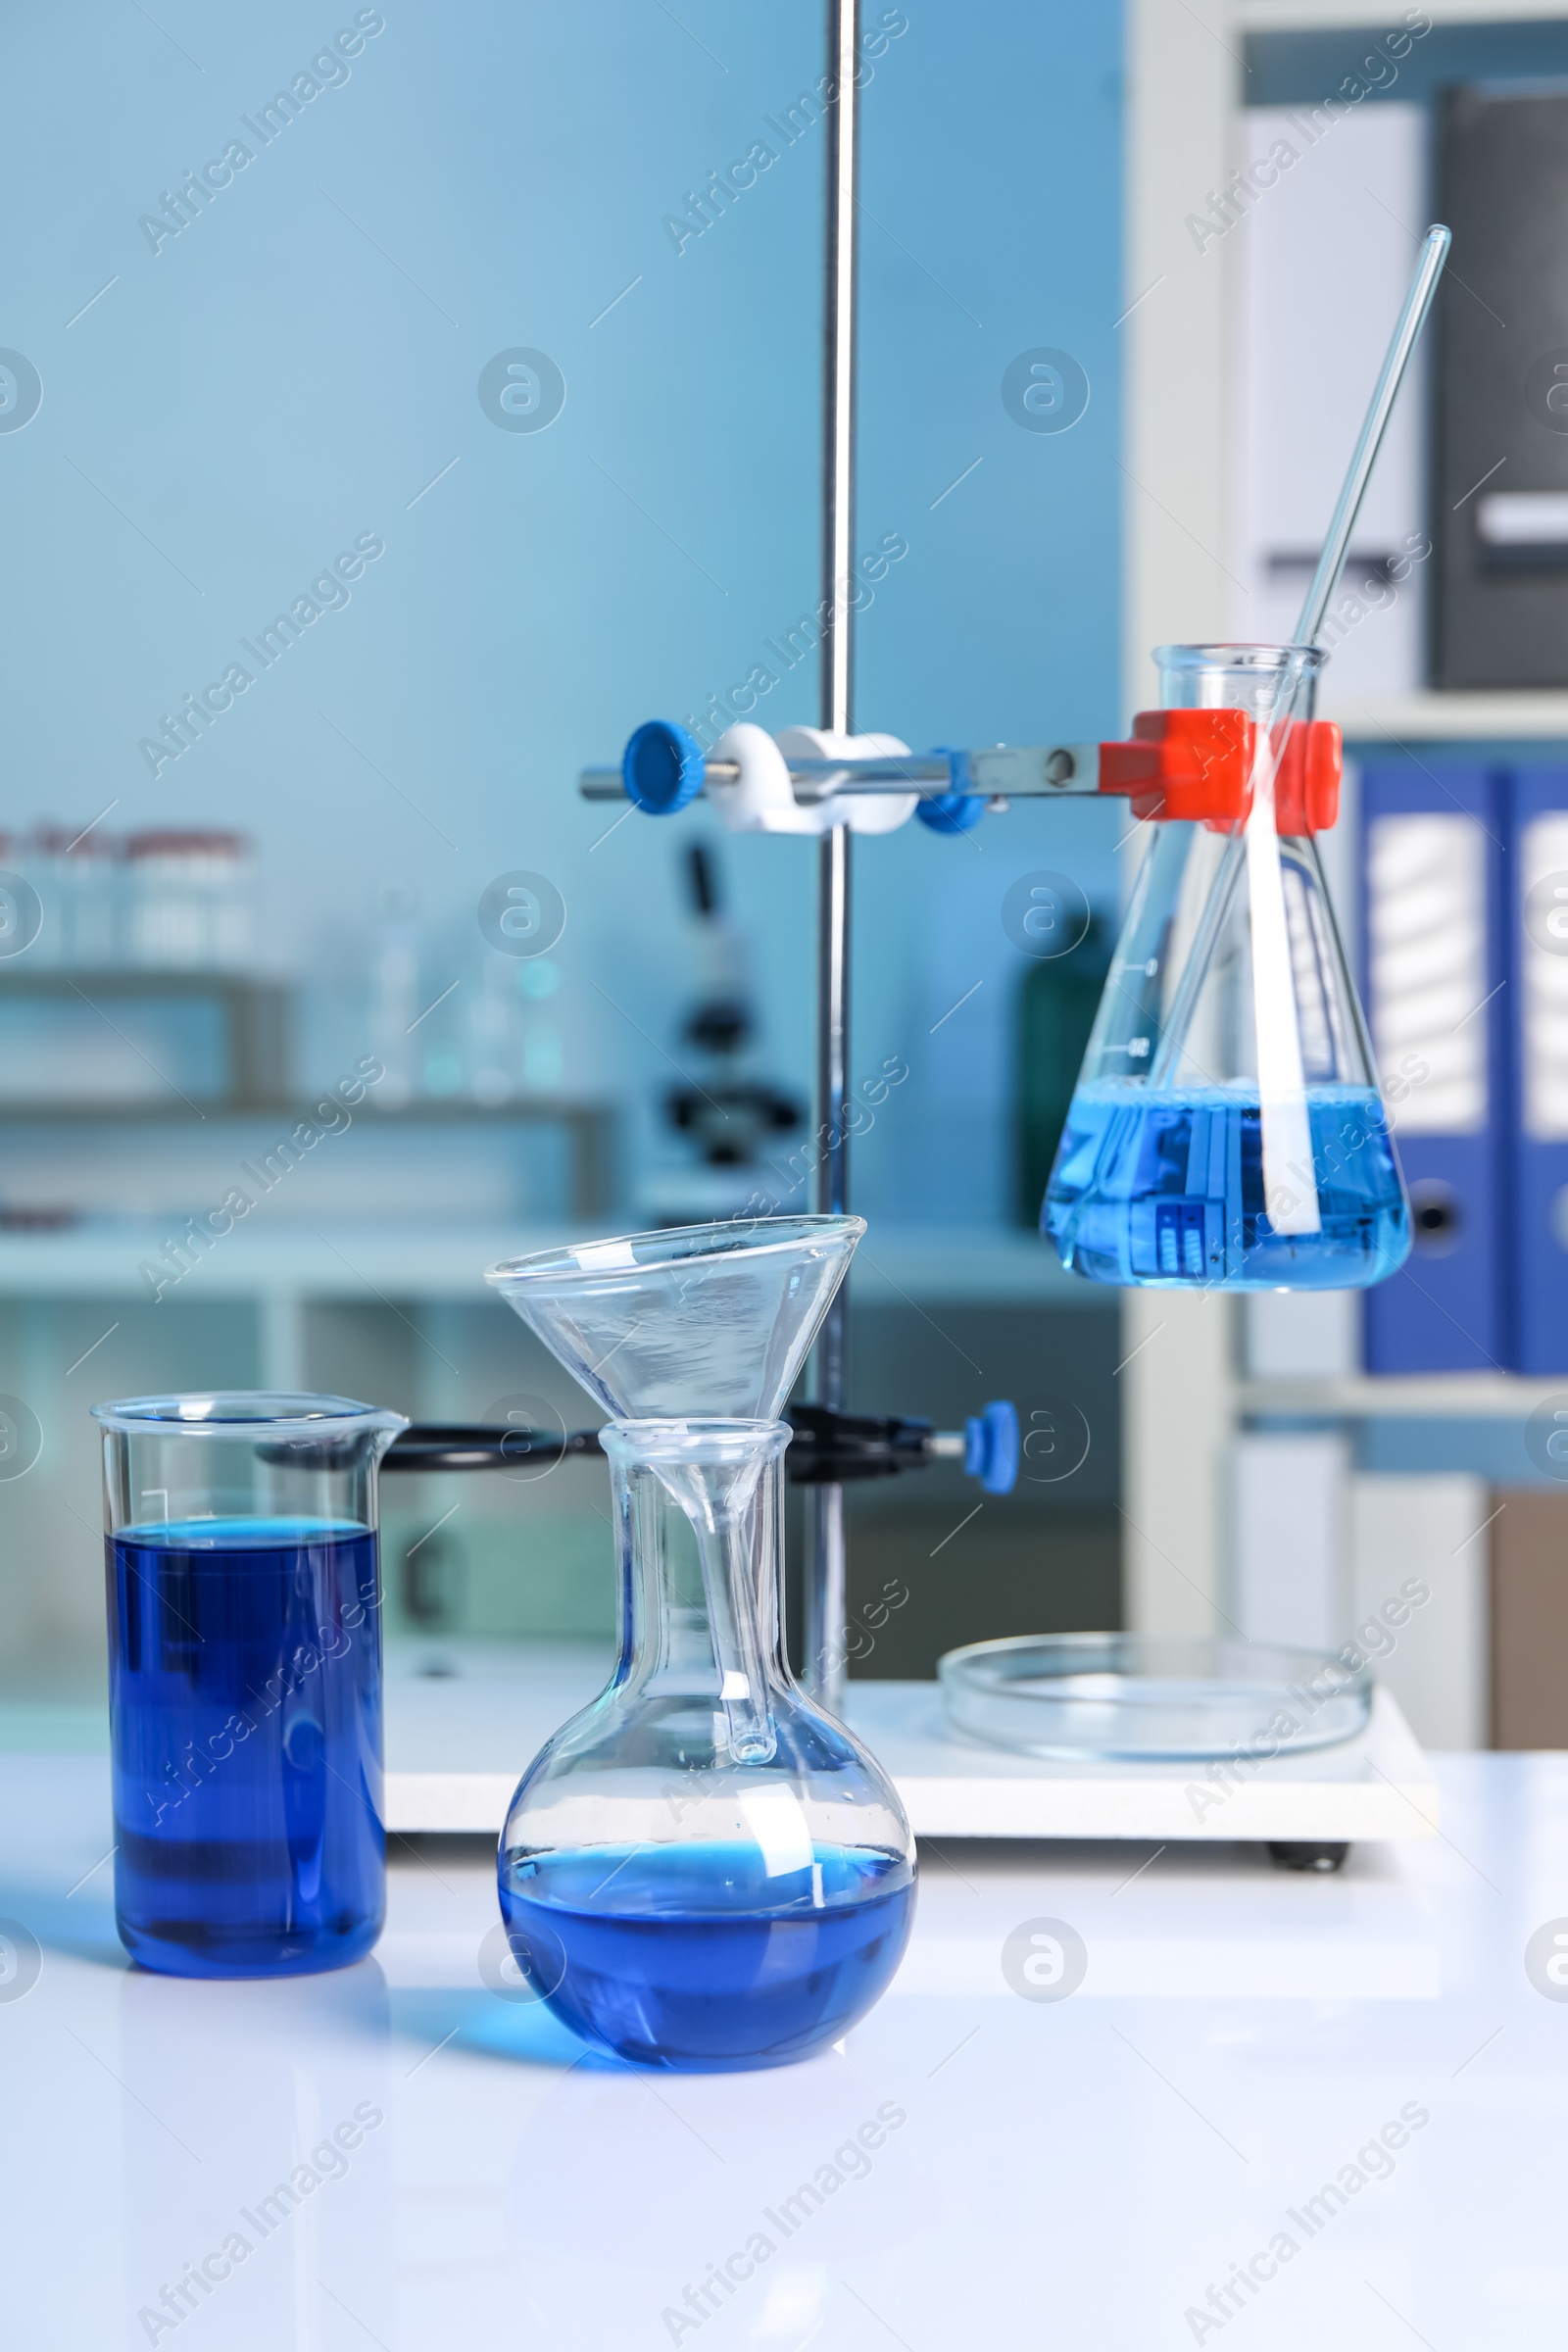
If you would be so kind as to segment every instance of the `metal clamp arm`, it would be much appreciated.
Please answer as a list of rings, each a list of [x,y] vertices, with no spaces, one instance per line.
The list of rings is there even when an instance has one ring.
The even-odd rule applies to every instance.
[[[787,766],[796,803],[808,807],[841,795],[916,795],[924,801],[956,796],[983,799],[1088,797],[1100,790],[1100,747],[1093,743],[1031,747],[998,746],[841,760],[789,757]],[[668,813],[712,791],[738,784],[741,772],[737,761],[710,758],[684,730],[668,722],[650,722],[635,732],[619,766],[584,768],[578,780],[581,797],[595,801],[630,799],[650,813]]]

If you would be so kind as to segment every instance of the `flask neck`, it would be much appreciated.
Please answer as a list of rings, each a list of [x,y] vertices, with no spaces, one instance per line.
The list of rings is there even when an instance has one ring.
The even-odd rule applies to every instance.
[[[783,1546],[782,1459],[791,1432],[782,1422],[672,1421],[611,1422],[600,1435],[611,1468],[621,1595],[619,1682],[646,1690],[678,1691],[710,1704],[715,1744],[741,1765],[769,1762],[779,1744],[773,1706],[790,1685],[780,1638]]]
[[[1156,647],[1153,658],[1160,677],[1160,702],[1163,709],[1238,709],[1265,727],[1312,718],[1317,681],[1327,655],[1320,648],[1298,645],[1238,643]]]

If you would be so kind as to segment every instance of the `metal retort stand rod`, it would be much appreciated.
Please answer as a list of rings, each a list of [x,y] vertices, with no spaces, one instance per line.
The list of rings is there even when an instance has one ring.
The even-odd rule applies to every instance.
[[[822,481],[822,595],[826,617],[821,645],[820,725],[849,735],[854,721],[854,610],[846,589],[854,567],[857,321],[857,191],[858,161],[858,0],[828,0],[829,72],[835,103],[828,108]],[[847,1091],[852,839],[847,823],[828,828],[819,844],[816,1019],[816,1143],[815,1204],[819,1212],[843,1213],[849,1204],[849,1138],[844,1115]],[[804,1681],[812,1694],[836,1712],[844,1680],[847,1602],[844,1488],[835,1483],[814,1487],[808,1496]],[[815,1401],[837,1409],[847,1402],[847,1283],[841,1287],[818,1339],[815,1354]]]

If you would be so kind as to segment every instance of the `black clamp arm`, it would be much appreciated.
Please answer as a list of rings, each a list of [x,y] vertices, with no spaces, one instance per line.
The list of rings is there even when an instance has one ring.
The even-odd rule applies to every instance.
[[[992,1494],[1010,1493],[1018,1472],[1018,1415],[1010,1404],[993,1403],[961,1433],[937,1432],[925,1419],[852,1415],[820,1404],[797,1402],[786,1414],[794,1435],[785,1459],[791,1485],[847,1484],[897,1475],[946,1458],[957,1462]],[[548,1432],[497,1425],[412,1424],[401,1432],[382,1459],[383,1470],[439,1473],[508,1468],[515,1463],[550,1464],[567,1457],[603,1454],[598,1431]]]
[[[787,1477],[791,1485],[845,1484],[897,1475],[906,1470],[922,1468],[934,1458],[932,1423],[921,1419],[860,1416],[818,1404],[798,1402],[790,1407],[787,1417],[795,1434],[785,1457]]]
[[[532,1431],[512,1426],[425,1424],[414,1423],[400,1433],[381,1461],[382,1471],[452,1472],[502,1469],[520,1462],[549,1463],[570,1456],[601,1453],[597,1431],[565,1433]]]

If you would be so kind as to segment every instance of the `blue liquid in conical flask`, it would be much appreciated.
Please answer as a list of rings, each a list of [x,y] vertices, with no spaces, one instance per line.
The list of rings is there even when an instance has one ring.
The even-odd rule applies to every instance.
[[[899,1966],[912,1922],[915,1879],[907,1862],[894,1853],[822,1847],[809,1867],[766,1875],[764,1856],[754,1845],[693,1842],[672,1846],[575,1849],[552,1854],[503,1854],[498,1874],[501,1905],[517,1967],[555,2016],[589,2042],[634,2063],[675,2070],[730,2071],[791,2062],[838,2038],[878,2000]]]
[[[1119,1285],[1233,1289],[1329,1289],[1370,1286],[1397,1270],[1409,1250],[1408,1214],[1380,1098],[1372,1088],[1332,1085],[1307,1087],[1306,1098],[1321,1230],[1311,1234],[1277,1234],[1265,1213],[1259,1099],[1233,1089],[1196,1089],[1175,1095],[1110,1082],[1082,1087],[1074,1098],[1043,1207],[1042,1228],[1054,1240],[1065,1266],[1091,1280]]]

